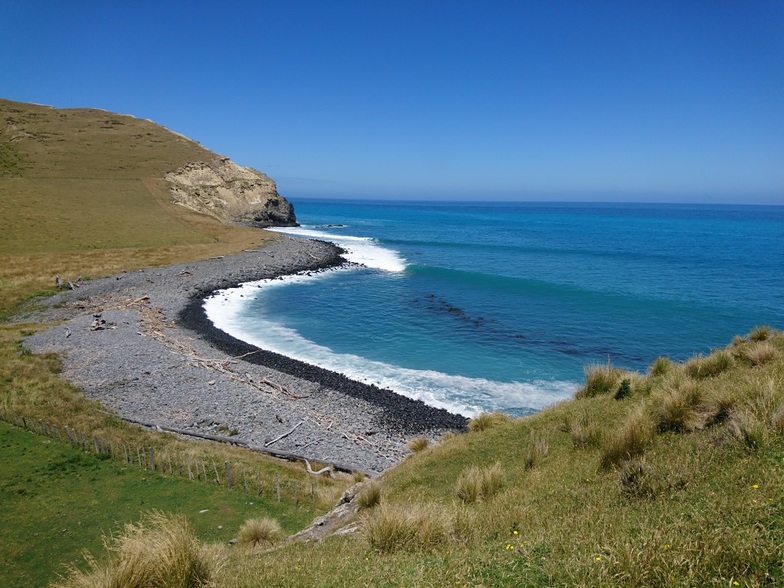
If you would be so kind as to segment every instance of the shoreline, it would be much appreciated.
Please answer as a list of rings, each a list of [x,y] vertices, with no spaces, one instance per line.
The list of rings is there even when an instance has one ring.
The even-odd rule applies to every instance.
[[[465,430],[467,419],[370,384],[360,383],[340,374],[258,348],[233,337],[215,327],[204,313],[203,299],[217,291],[247,282],[306,272],[328,271],[346,264],[340,248],[330,243],[284,236],[262,248],[210,260],[135,271],[85,283],[77,290],[62,292],[44,302],[43,307],[13,319],[43,322],[59,320],[68,321],[29,337],[23,344],[36,353],[56,352],[63,358],[63,377],[121,417],[208,435],[230,430],[257,450],[297,424],[295,432],[274,443],[273,449],[327,462],[344,464],[358,470],[377,473],[395,465],[409,453],[406,443],[413,436],[426,436],[434,440],[448,430]],[[90,330],[93,314],[100,312],[109,329]]]

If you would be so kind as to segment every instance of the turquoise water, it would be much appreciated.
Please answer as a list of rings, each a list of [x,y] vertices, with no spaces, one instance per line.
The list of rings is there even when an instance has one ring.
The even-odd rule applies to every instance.
[[[230,297],[220,311],[207,311],[220,327],[252,343],[469,415],[481,410],[502,410],[521,415],[571,395],[582,379],[585,365],[610,361],[616,366],[643,371],[660,354],[679,360],[723,346],[761,323],[784,329],[784,207],[746,206],[594,204],[360,202],[312,199],[293,202],[302,228],[286,232],[332,240],[349,250],[366,267],[253,286],[252,295]]]

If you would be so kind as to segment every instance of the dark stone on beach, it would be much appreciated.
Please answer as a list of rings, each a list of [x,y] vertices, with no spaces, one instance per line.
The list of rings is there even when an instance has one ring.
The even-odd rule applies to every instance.
[[[192,298],[177,318],[179,324],[197,333],[213,346],[227,354],[236,357],[244,356],[242,360],[313,382],[340,392],[348,396],[364,400],[382,409],[385,427],[405,435],[420,434],[434,429],[449,430],[466,430],[467,418],[428,405],[421,401],[407,398],[387,389],[355,381],[341,374],[287,357],[274,352],[259,349],[216,328],[206,316],[203,306],[203,298],[211,293],[207,292]]]
[[[216,348],[231,356],[242,357],[243,361],[267,367],[286,374],[307,380],[338,391],[348,396],[364,400],[382,409],[385,427],[406,435],[412,435],[434,430],[466,430],[467,418],[398,394],[390,390],[352,380],[344,375],[259,348],[235,338],[215,327],[205,314],[203,300],[215,292],[211,289],[203,289],[193,294],[184,309],[179,313],[177,321],[180,325],[194,331]],[[342,249],[335,247],[335,254],[309,271],[325,270],[342,265],[346,262],[341,256]],[[244,280],[233,280],[222,288],[227,288],[239,285]]]

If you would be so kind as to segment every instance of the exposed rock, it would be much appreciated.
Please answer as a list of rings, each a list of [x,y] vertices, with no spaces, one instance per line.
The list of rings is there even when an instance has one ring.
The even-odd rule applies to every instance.
[[[356,533],[359,529],[359,524],[356,519],[359,511],[359,505],[356,499],[359,492],[367,482],[361,482],[347,489],[340,501],[333,510],[322,516],[315,518],[310,526],[288,538],[287,542],[320,542],[332,535],[342,535]]]
[[[263,173],[254,169],[240,166],[225,157],[218,157],[210,161],[191,162],[164,176],[171,184],[171,193],[175,202],[193,210],[210,215],[224,222],[236,222],[258,226],[296,226],[296,218],[291,204],[277,192],[275,182]]]

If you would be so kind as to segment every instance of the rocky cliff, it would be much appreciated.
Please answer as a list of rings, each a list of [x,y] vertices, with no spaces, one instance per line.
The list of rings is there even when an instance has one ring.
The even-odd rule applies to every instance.
[[[254,169],[240,166],[225,157],[217,157],[209,161],[197,161],[186,164],[164,176],[171,184],[171,193],[175,202],[190,209],[212,216],[224,222],[237,222],[261,227],[270,226],[296,226],[296,219],[293,208],[290,203],[278,194],[275,183],[267,175]]]

